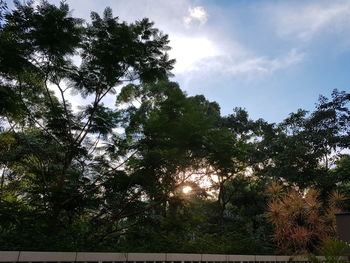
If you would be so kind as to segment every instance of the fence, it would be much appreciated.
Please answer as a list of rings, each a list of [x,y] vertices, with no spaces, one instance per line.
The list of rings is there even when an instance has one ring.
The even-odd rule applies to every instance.
[[[102,253],[80,252],[41,252],[19,251],[0,251],[0,262],[25,262],[29,263],[52,262],[64,263],[66,262],[103,263],[125,262],[144,263],[195,263],[199,262],[204,263],[251,263],[255,262],[262,263],[277,263],[292,262],[296,263],[300,262],[304,263],[308,262],[307,258],[299,256],[298,257],[269,255],[230,255],[208,254],[186,254],[164,253]],[[344,261],[347,259],[343,257]]]

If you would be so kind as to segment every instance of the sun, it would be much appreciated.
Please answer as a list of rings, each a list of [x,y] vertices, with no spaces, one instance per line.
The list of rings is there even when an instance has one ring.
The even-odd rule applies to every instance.
[[[188,194],[192,191],[192,187],[188,186],[185,186],[185,188],[184,186],[182,190],[184,194]]]

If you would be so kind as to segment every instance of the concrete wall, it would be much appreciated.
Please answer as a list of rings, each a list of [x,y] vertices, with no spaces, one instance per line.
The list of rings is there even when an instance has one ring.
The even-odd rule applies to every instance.
[[[19,251],[0,251],[0,262],[78,262],[154,262],[188,262],[192,263],[199,262],[275,262],[292,262],[290,261],[298,262],[307,261],[307,259],[302,257],[281,256],[269,255],[229,255],[207,254],[187,254],[165,253],[102,253],[80,252],[41,252]]]

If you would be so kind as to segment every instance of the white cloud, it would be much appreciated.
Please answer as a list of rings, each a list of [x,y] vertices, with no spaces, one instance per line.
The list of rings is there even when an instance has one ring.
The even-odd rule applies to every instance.
[[[169,35],[170,41],[170,45],[172,49],[169,53],[171,58],[175,58],[177,62],[174,69],[175,76],[182,75],[181,77],[194,73],[198,76],[207,76],[213,73],[221,72],[234,75],[243,74],[252,74],[253,76],[258,72],[263,74],[270,73],[283,69],[301,62],[303,59],[304,55],[293,50],[286,54],[275,57],[268,57],[249,49],[240,43],[240,39],[236,36],[229,33],[232,29],[228,18],[218,15],[217,10],[207,10],[202,6],[194,4],[195,0],[179,0],[175,1],[153,0],[145,0],[142,4],[137,0],[109,1],[111,7],[121,20],[125,20],[131,22],[144,17],[148,17],[155,22],[155,26],[159,28]],[[68,0],[69,4],[75,10],[74,15],[82,16],[88,20],[88,15],[91,10],[101,12],[104,8],[99,1],[74,0]],[[220,28],[215,27],[208,22],[208,12],[213,19],[220,19]],[[200,27],[192,25],[201,25]],[[226,20],[228,24],[224,24]]]
[[[305,2],[301,1],[301,2],[285,4],[272,7],[269,7],[269,14],[273,19],[273,23],[277,25],[278,29],[278,34],[283,37],[291,37],[299,39],[299,40],[308,41],[319,35],[326,33],[332,33],[336,32],[341,33],[350,28],[350,1],[318,1],[306,4]]]
[[[272,73],[276,71],[284,69],[297,64],[303,61],[305,54],[299,52],[293,49],[289,53],[283,56],[272,58],[261,56],[256,56],[248,55],[241,57],[226,54],[203,59],[194,64],[191,68],[195,71],[211,72],[229,74],[233,75],[244,74],[263,74]]]
[[[274,58],[260,57],[248,58],[244,60],[234,64],[234,63],[226,69],[226,71],[234,74],[243,73],[255,72],[256,73],[272,73],[278,70],[284,69],[297,64],[303,61],[305,54],[297,52],[294,48],[289,53],[283,56],[278,57]]]
[[[208,18],[208,16],[206,10],[201,6],[198,6],[194,7],[189,7],[188,10],[188,14],[185,18],[184,16],[184,24],[187,26],[195,22],[199,22],[202,25],[206,23]]]

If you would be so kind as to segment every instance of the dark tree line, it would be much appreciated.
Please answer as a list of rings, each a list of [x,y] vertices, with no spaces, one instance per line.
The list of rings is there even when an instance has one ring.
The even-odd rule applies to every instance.
[[[266,215],[270,198],[266,190],[273,182],[282,184],[284,189],[302,192],[312,188],[320,192],[320,201],[327,201],[330,193],[335,190],[350,198],[350,157],[347,153],[350,142],[350,93],[334,90],[331,98],[321,97],[313,112],[298,110],[280,123],[269,123],[261,119],[253,121],[244,109],[235,108],[229,116],[221,116],[219,104],[209,101],[203,96],[187,96],[178,85],[169,79],[175,61],[167,56],[169,37],[159,31],[147,18],[130,24],[120,21],[108,7],[101,16],[93,11],[89,22],[73,17],[67,4],[53,5],[45,1],[35,7],[30,1],[23,4],[17,1],[13,10],[8,10],[4,4],[0,9],[0,235],[0,250],[32,250],[226,253],[274,253],[278,249],[272,237],[274,230]],[[111,107],[106,104],[106,98],[114,98],[115,106]],[[81,102],[78,107],[71,105],[76,97]],[[186,185],[193,189],[188,194],[182,191]],[[350,202],[344,201],[344,209],[350,209]]]

